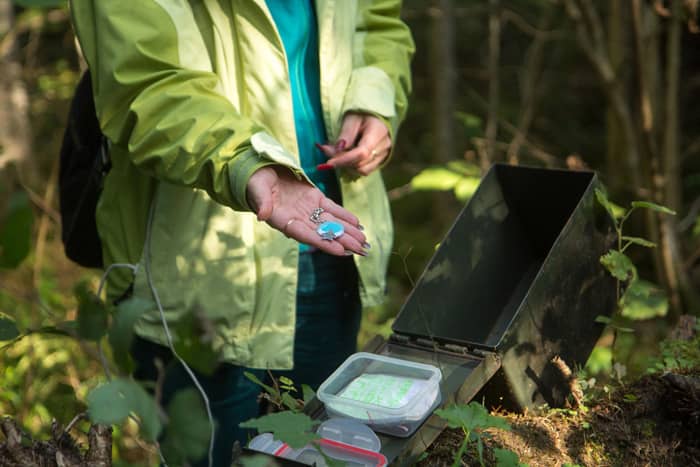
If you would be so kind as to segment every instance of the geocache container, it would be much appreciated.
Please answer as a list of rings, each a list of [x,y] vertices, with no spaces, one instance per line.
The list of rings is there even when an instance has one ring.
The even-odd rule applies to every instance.
[[[356,353],[348,358],[320,387],[317,393],[318,399],[324,403],[328,415],[348,418],[364,423],[376,431],[400,437],[409,437],[441,402],[440,383],[442,375],[439,369],[430,365],[368,353]]]
[[[613,247],[616,239],[612,221],[595,199],[595,188],[602,188],[595,172],[558,170],[494,164],[445,237],[397,316],[388,339],[376,338],[363,350],[382,356],[439,368],[442,377],[439,384],[442,404],[465,403],[475,399],[488,405],[520,410],[545,404],[561,407],[570,391],[569,377],[561,371],[562,362],[574,371],[586,362],[603,329],[595,317],[611,315],[616,305],[616,282],[600,265],[600,257]],[[434,415],[418,425],[418,431],[408,438],[401,438],[401,433],[380,436],[383,455],[398,465],[410,464],[445,428],[445,421]],[[309,409],[310,415],[322,419],[335,409],[326,392],[336,394],[342,381],[318,394],[324,405]],[[338,381],[349,376],[343,372]]]

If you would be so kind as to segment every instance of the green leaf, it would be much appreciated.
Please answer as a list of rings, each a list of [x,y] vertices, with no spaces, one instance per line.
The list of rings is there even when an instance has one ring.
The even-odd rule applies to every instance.
[[[664,206],[650,202],[646,201],[633,201],[631,204],[632,207],[637,208],[642,208],[649,209],[654,211],[671,215],[676,215],[676,212]]]
[[[281,400],[285,407],[286,407],[290,410],[294,411],[298,411],[302,409],[302,408],[296,398],[295,398],[288,392],[283,392],[281,396]]]
[[[612,323],[612,319],[610,317],[602,315],[598,315],[593,322],[605,324],[609,324]]]
[[[17,268],[28,255],[30,251],[32,236],[33,212],[27,195],[23,192],[15,192],[10,198],[5,215],[0,220],[0,268]]]
[[[161,430],[161,424],[158,407],[153,397],[147,393],[141,385],[131,380],[120,378],[107,383],[92,390],[87,397],[88,413],[92,422],[110,425],[122,423],[132,412],[139,417],[141,424],[141,431],[145,439],[152,441],[156,440]]]
[[[278,392],[275,388],[265,384],[253,373],[244,371],[244,376],[254,383],[262,387],[269,394],[274,396],[278,396]]]
[[[302,383],[301,389],[302,387],[303,398],[304,404],[307,405],[312,399],[316,397],[316,393],[315,392],[309,385],[303,384]]]
[[[518,467],[520,464],[518,455],[512,451],[506,449],[498,448],[494,448],[493,452],[497,463],[496,465],[499,467]]]
[[[15,321],[7,317],[0,316],[0,341],[9,341],[14,339],[20,335],[20,333],[16,325]]]
[[[480,183],[481,179],[478,177],[467,176],[458,181],[454,189],[454,193],[458,200],[464,202],[471,198],[476,191]]]
[[[304,414],[287,411],[267,415],[241,423],[239,427],[246,428],[252,428],[256,429],[260,432],[269,432],[273,433],[274,438],[285,442],[294,449],[298,449],[315,440],[320,439],[320,436],[313,432],[315,426],[321,423],[312,419]]]
[[[596,187],[595,191],[595,195],[597,200],[606,210],[613,220],[617,220],[621,218],[626,214],[626,210],[618,205],[617,205],[609,200],[606,193]]]
[[[201,459],[208,453],[211,430],[211,426],[201,396],[195,388],[187,388],[177,392],[173,397],[167,408],[168,420],[162,447],[165,458],[169,465],[180,465],[187,461],[193,461]]]
[[[632,320],[643,320],[666,316],[669,306],[668,298],[662,289],[650,282],[638,279],[632,282],[626,290],[622,298],[622,304],[621,315]]]
[[[451,171],[467,176],[472,177],[481,178],[481,169],[478,165],[459,159],[461,160],[452,160],[447,162],[447,166]]]
[[[266,455],[261,454],[257,454],[252,456],[238,459],[242,467],[274,467],[279,465],[276,459]]]
[[[140,298],[133,297],[124,301],[119,304],[113,318],[108,337],[113,352],[113,356],[117,364],[125,371],[131,372],[132,364],[129,352],[134,336],[134,326],[137,320],[152,306],[150,302]]]
[[[444,167],[432,167],[423,170],[411,179],[411,185],[414,190],[431,190],[444,191],[454,189],[462,178],[460,174],[454,172]]]
[[[654,248],[657,246],[655,243],[645,239],[639,237],[621,236],[622,240],[630,243],[649,248]]]
[[[102,300],[90,290],[88,282],[81,282],[75,288],[75,292],[78,302],[78,314],[77,318],[78,328],[78,335],[86,340],[99,341],[106,333],[108,328],[109,316],[106,306]]]
[[[600,258],[600,262],[613,276],[619,280],[624,281],[631,279],[635,279],[637,276],[636,268],[629,257],[617,250],[611,250]]]
[[[476,428],[497,428],[505,430],[510,430],[510,425],[502,418],[490,415],[485,407],[481,404],[474,402],[467,404],[453,405],[446,408],[436,410],[435,413],[446,420],[451,428],[462,428],[470,432]]]

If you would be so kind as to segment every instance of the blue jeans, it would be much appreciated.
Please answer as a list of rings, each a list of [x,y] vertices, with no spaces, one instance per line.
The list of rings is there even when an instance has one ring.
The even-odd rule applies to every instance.
[[[291,379],[296,385],[307,384],[315,390],[346,358],[356,350],[356,341],[361,319],[361,307],[358,290],[358,276],[351,257],[334,257],[318,252],[301,254],[299,264],[299,283],[297,293],[297,319],[294,346],[294,370],[273,372],[276,377],[284,375]],[[261,388],[247,379],[242,372],[250,371],[263,381],[266,377],[265,370],[253,370],[222,362],[211,375],[194,372],[210,400],[210,405],[217,425],[214,450],[214,467],[230,466],[233,443],[237,440],[244,446],[254,434],[249,430],[241,429],[238,423],[259,416],[260,409],[256,400]],[[153,360],[159,358],[166,367],[161,404],[166,406],[177,391],[194,385],[182,366],[174,361],[169,348],[136,337],[131,352],[136,365],[134,378],[144,381],[156,381],[158,373]],[[194,467],[206,466],[208,461],[205,455]]]

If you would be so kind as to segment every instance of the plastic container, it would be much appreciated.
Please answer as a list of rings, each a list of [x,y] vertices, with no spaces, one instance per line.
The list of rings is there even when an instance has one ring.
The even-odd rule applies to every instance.
[[[317,429],[317,434],[323,438],[353,446],[370,451],[379,452],[381,448],[381,443],[377,435],[366,425],[360,422],[351,419],[343,418],[332,418],[323,422]]]
[[[320,387],[317,393],[318,399],[324,403],[327,413],[331,416],[349,418],[366,424],[376,431],[400,437],[409,437],[441,402],[440,383],[442,375],[439,369],[434,366],[363,352],[351,355]]]

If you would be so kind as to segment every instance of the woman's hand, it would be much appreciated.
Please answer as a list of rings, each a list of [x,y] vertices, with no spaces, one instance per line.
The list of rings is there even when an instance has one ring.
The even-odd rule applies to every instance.
[[[371,115],[350,112],[345,115],[338,140],[335,145],[317,145],[329,158],[328,162],[317,167],[319,170],[335,168],[346,168],[351,169],[362,175],[366,176],[379,167],[388,156],[392,145],[388,129],[381,120]]]
[[[297,179],[290,170],[282,166],[268,166],[256,171],[249,180],[247,188],[248,202],[257,214],[258,220],[267,222],[270,226],[282,232],[287,236],[301,242],[315,247],[327,253],[339,256],[351,254],[367,255],[365,250],[369,247],[357,217],[325,196],[322,192],[305,181]],[[333,240],[325,240],[316,232],[319,224],[326,221],[340,222],[344,229],[344,234]],[[318,213],[312,221],[314,211]],[[322,212],[317,211],[320,207]]]

